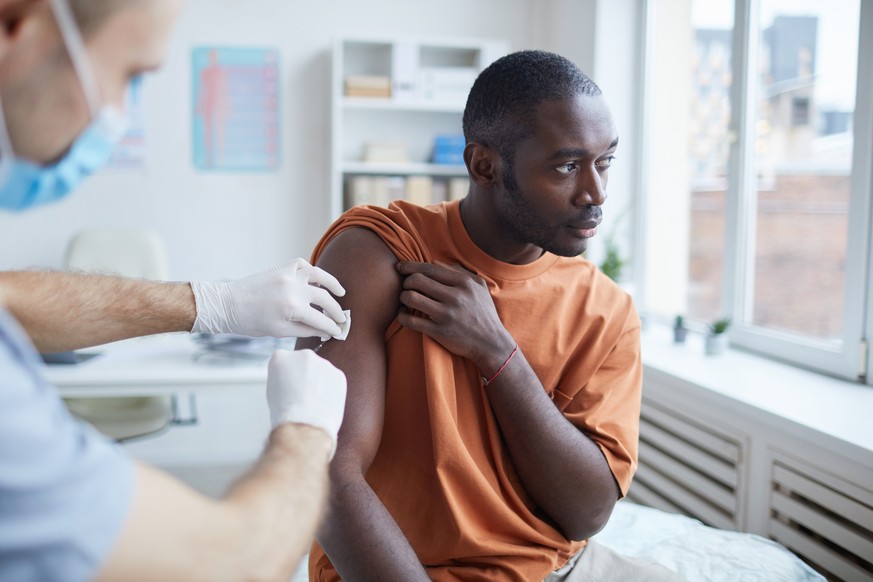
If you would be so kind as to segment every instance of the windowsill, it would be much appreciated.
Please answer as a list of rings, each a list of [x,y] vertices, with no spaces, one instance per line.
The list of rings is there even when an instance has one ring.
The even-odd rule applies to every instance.
[[[716,401],[749,407],[758,412],[814,430],[839,441],[858,447],[857,453],[873,458],[873,387],[833,378],[741,351],[729,349],[721,355],[709,356],[704,353],[703,336],[689,333],[686,344],[673,344],[672,330],[667,327],[653,324],[646,327],[642,335],[642,357],[646,372],[665,374],[710,393]]]

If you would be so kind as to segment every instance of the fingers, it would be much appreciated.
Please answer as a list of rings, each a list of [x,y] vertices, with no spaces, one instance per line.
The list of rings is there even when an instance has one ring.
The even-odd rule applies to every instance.
[[[314,336],[325,337],[332,337],[341,333],[342,331],[335,321],[313,307],[309,306],[299,314],[294,314],[293,321],[299,324],[304,324],[296,326],[294,335],[298,337],[310,337]],[[340,314],[343,318],[342,311],[340,310]]]
[[[435,337],[437,330],[437,325],[431,320],[416,316],[412,314],[400,311],[397,316],[397,321],[404,327],[431,337]]]
[[[416,274],[420,274],[446,285],[456,286],[473,274],[459,266],[451,266],[443,264],[418,262],[398,262],[395,267],[401,275],[408,276]]]
[[[310,287],[310,296],[309,303],[322,309],[326,315],[338,323],[344,322],[346,318],[342,308],[336,300],[324,289],[316,287]]]
[[[449,301],[454,294],[454,289],[468,287],[472,284],[480,283],[481,279],[474,273],[464,268],[460,265],[450,265],[438,263],[408,262],[399,262],[396,266],[399,273],[404,276],[403,288],[417,291],[439,301]]]
[[[453,293],[452,286],[443,283],[429,277],[421,273],[415,273],[406,277],[403,281],[402,286],[404,290],[415,291],[432,299],[443,302],[451,300]]]
[[[316,284],[326,289],[335,295],[341,297],[345,295],[345,290],[336,278],[327,272],[315,266],[309,266],[308,275],[308,282],[311,284]]]
[[[417,292],[408,290],[403,290],[398,298],[402,304],[409,309],[421,312],[432,319],[438,318],[443,309],[441,303]]]
[[[290,273],[296,280],[300,280],[302,275],[308,283],[318,285],[325,288],[335,295],[340,297],[345,295],[345,290],[339,282],[334,276],[320,268],[312,265],[303,258],[297,258],[291,262],[281,266],[273,267],[271,271],[279,274],[286,273]]]

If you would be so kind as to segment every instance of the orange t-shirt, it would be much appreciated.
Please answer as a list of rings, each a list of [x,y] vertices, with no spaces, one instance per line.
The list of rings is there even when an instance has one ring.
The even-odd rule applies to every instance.
[[[400,326],[395,319],[386,331],[387,377],[384,424],[380,447],[365,479],[390,512],[434,581],[540,580],[567,561],[585,543],[569,541],[550,524],[537,517],[537,506],[524,488],[503,439],[475,364],[451,353],[430,338]],[[599,445],[624,495],[636,467],[639,411],[641,395],[640,322],[629,296],[582,257],[566,258],[547,253],[532,263],[517,266],[493,259],[473,243],[462,224],[458,201],[425,207],[399,201],[386,208],[358,206],[346,212],[329,229],[313,252],[313,264],[331,239],[349,228],[366,228],[376,233],[400,260],[458,263],[486,280],[501,320],[564,416]],[[317,543],[310,553],[310,579],[337,580],[338,575]]]

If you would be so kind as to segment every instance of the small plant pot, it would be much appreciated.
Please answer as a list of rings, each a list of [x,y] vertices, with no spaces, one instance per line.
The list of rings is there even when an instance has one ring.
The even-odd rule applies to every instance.
[[[708,355],[717,355],[722,353],[726,350],[728,343],[728,339],[726,334],[717,334],[713,335],[711,334],[706,336],[705,341],[705,353]]]
[[[674,343],[680,344],[685,342],[687,335],[688,329],[684,327],[674,327],[673,330]]]

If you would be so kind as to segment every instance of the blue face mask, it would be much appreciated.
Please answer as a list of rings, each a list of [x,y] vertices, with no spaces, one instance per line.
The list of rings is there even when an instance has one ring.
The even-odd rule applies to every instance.
[[[119,140],[123,137],[127,126],[126,119],[115,109],[101,104],[95,78],[80,34],[66,0],[52,0],[52,7],[91,112],[93,120],[76,139],[62,158],[51,166],[43,166],[18,157],[14,152],[0,106],[0,209],[18,211],[65,198],[85,178],[106,164]]]
[[[116,110],[104,108],[81,134],[62,158],[51,166],[41,166],[15,156],[9,148],[3,148],[0,164],[0,208],[13,211],[19,211],[59,200],[65,197],[87,177],[106,164],[118,142],[126,131],[126,122]]]

